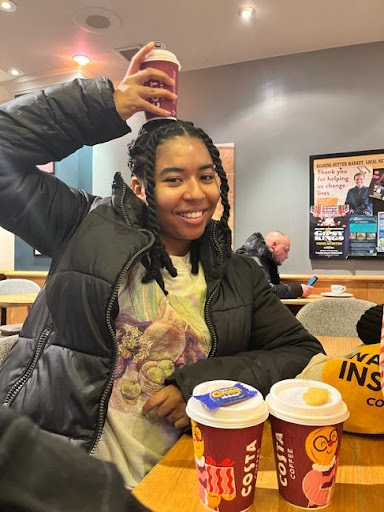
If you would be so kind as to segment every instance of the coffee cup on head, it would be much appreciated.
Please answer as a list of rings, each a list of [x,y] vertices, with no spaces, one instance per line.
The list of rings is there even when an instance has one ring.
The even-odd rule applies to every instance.
[[[171,52],[164,49],[154,48],[145,58],[141,64],[140,69],[145,69],[149,67],[161,70],[168,74],[174,81],[175,85],[172,87],[159,80],[152,79],[145,83],[144,85],[154,88],[159,88],[168,89],[177,95],[178,85],[178,76],[181,66],[176,56]],[[146,111],[145,114],[147,120],[160,119],[177,119],[177,99],[173,100],[159,96],[159,97],[148,98],[148,101],[154,105],[169,111],[171,115],[167,117],[163,117]]]
[[[342,285],[337,284],[333,284],[332,286],[331,284],[331,292],[336,295],[344,293],[346,289],[346,287]]]
[[[228,380],[216,380],[203,383],[194,388],[193,395],[188,401],[186,412],[191,419],[194,450],[198,483],[198,490],[200,499],[203,505],[209,509],[222,512],[241,512],[250,508],[253,502],[260,454],[263,425],[268,416],[268,408],[260,392],[248,385],[239,383],[247,389],[256,392],[254,396],[243,401],[219,407],[214,410],[207,409],[200,400],[194,397],[204,394],[213,394],[220,399],[220,394],[231,393],[231,386],[236,389],[236,382]]]
[[[287,379],[273,385],[266,399],[269,408],[279,492],[284,500],[297,507],[307,509],[317,509],[325,507],[330,503],[334,492],[343,426],[343,422],[348,418],[349,412],[338,390],[327,384],[316,381],[301,379]]]

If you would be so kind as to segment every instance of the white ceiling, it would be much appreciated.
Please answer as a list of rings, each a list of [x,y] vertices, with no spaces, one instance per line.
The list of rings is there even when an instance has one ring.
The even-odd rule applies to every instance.
[[[0,70],[8,71],[12,66],[24,71],[23,81],[37,77],[61,74],[77,69],[70,56],[77,53],[86,53],[94,60],[86,68],[88,76],[107,76],[115,81],[121,79],[128,65],[113,49],[133,46],[153,40],[165,41],[168,49],[177,54],[184,71],[283,55],[384,40],[384,0],[129,0],[15,0],[18,8],[14,13],[0,13]],[[111,25],[109,29],[96,33],[90,33],[80,28],[74,21],[82,22],[91,14],[102,15],[110,19]],[[244,23],[236,13],[242,5],[253,5],[256,9],[256,17],[250,22]],[[0,81],[5,77],[0,74]]]

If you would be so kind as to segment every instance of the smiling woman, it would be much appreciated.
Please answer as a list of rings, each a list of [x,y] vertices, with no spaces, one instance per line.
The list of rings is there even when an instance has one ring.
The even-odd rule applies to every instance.
[[[192,248],[194,240],[198,240],[203,234],[220,198],[223,206],[223,210],[220,222],[229,241],[231,236],[228,221],[230,208],[228,201],[228,183],[217,149],[205,132],[189,123],[164,120],[147,123],[139,137],[130,150],[132,177],[132,188],[136,195],[146,202],[149,212],[148,225],[157,238],[152,250],[152,264],[145,279],[156,279],[162,287],[163,280],[159,268],[164,265],[175,278],[176,273],[168,254],[183,256],[191,249],[192,272],[197,274],[197,251]],[[219,177],[221,183],[220,188],[215,177]]]
[[[78,80],[12,101],[0,107],[0,224],[52,258],[51,269],[20,336],[0,371],[0,402],[27,415],[46,431],[65,438],[103,459],[116,462],[128,488],[135,486],[181,435],[181,429],[187,426],[186,404],[195,386],[207,380],[226,379],[245,382],[266,394],[275,381],[296,376],[321,347],[272,293],[260,267],[250,258],[232,253],[229,220],[228,184],[217,147],[203,130],[180,120],[156,120],[146,124],[129,150],[132,175],[131,189],[116,172],[110,197],[101,198],[69,187],[56,176],[36,169],[36,165],[62,159],[84,145],[93,145],[119,137],[130,131],[125,121],[141,109],[166,118],[170,113],[148,102],[154,96],[174,97],[168,89],[154,89],[143,85],[153,78],[171,87],[173,82],[166,73],[150,68],[140,71],[140,64],[154,47],[153,43],[143,47],[132,60],[126,76],[115,91],[108,79]],[[211,219],[219,200],[223,209],[219,220]]]

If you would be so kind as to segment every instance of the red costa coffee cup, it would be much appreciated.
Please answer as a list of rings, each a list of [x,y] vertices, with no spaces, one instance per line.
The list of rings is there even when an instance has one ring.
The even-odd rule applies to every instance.
[[[250,386],[242,383],[242,386],[256,392],[256,395],[244,401],[223,406],[213,410],[207,409],[195,396],[213,392],[218,393],[222,390],[235,385],[235,381],[225,380],[216,380],[203,383],[193,389],[193,396],[188,401],[186,412],[191,419],[193,440],[197,475],[199,496],[203,505],[211,510],[222,512],[243,512],[249,509],[253,503],[259,462],[262,434],[264,422],[268,416],[268,410],[261,394]]]
[[[266,399],[269,408],[279,492],[283,499],[296,507],[306,509],[319,509],[328,506],[334,493],[343,426],[343,422],[348,418],[349,414],[347,407],[337,389],[325,383],[303,379],[287,379],[273,385]],[[324,397],[324,401],[320,400],[316,401],[317,397]]]
[[[154,88],[164,88],[169,90],[176,94],[178,89],[178,76],[181,66],[176,56],[171,52],[167,50],[155,48],[149,53],[141,64],[140,69],[145,69],[149,67],[161,70],[168,74],[173,79],[175,83],[174,87],[169,86],[160,80],[151,80],[145,83],[145,85]],[[168,117],[162,117],[149,112],[144,112],[147,120],[168,118],[173,119],[177,119],[177,99],[173,100],[166,98],[158,97],[154,97],[147,100],[154,105],[167,110],[172,114]]]

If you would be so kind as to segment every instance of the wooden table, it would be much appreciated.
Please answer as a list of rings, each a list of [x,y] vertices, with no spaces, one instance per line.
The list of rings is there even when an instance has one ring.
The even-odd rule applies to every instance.
[[[335,297],[328,297],[321,295],[316,294],[312,294],[307,297],[300,297],[293,299],[294,298],[288,299],[280,299],[282,303],[286,305],[290,309],[292,313],[296,315],[299,310],[305,305],[320,300],[327,300]],[[352,298],[354,297],[349,297]]]
[[[381,270],[381,275],[369,275],[365,274],[357,275],[351,275],[348,270],[346,274],[336,274],[316,273],[318,278],[314,286],[316,295],[322,292],[330,291],[331,284],[340,284],[346,286],[346,291],[352,293],[358,299],[367,300],[379,304],[384,303],[384,276]],[[306,283],[314,274],[280,274],[281,281],[286,284],[299,283]]]
[[[384,511],[384,436],[367,436],[344,433],[341,448],[341,454],[334,497],[332,502],[325,510],[329,512],[339,512],[344,510],[349,512]],[[184,435],[144,479],[134,491],[134,495],[154,512],[207,512],[206,508],[199,502],[192,441],[189,436]],[[296,509],[282,500],[277,492],[277,481],[270,428],[268,420],[264,429],[260,462],[256,488],[255,501],[249,512],[263,511],[272,512],[292,512]],[[341,353],[359,343],[359,339],[321,337],[321,340],[326,349]]]
[[[7,308],[21,307],[25,307],[29,308],[33,304],[36,299],[37,295],[36,293],[31,293],[27,294],[20,294],[0,295],[1,320],[1,325],[7,324],[6,316],[6,312]]]
[[[361,436],[344,433],[342,441],[336,488],[332,503],[326,508],[327,512],[345,511],[349,512],[384,511],[384,436]],[[138,499],[155,512],[203,512],[208,510],[199,502],[192,441],[190,436],[184,435],[146,477],[133,492]],[[288,504],[279,496],[269,421],[266,421],[264,429],[260,462],[256,488],[255,501],[249,512],[292,512],[297,509]]]
[[[362,344],[362,342],[357,336],[356,338],[342,337],[317,336],[317,338],[322,344],[327,355],[332,356],[341,356],[350,352],[358,346]]]
[[[311,296],[305,297],[291,298],[285,299],[281,299],[281,302],[287,305],[298,305],[302,306],[316,301],[319,300],[327,299],[327,297],[321,295],[313,294],[309,295]]]

